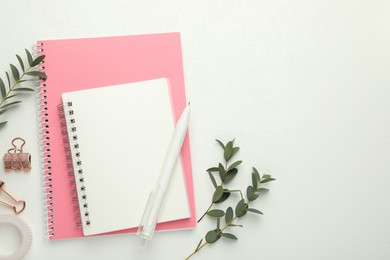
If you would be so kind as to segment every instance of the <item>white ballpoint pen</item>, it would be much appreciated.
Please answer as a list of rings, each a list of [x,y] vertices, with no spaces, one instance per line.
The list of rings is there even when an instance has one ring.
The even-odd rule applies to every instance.
[[[148,200],[137,234],[142,238],[142,248],[146,247],[147,242],[152,239],[155,229],[159,212],[167,189],[178,158],[185,138],[188,126],[190,113],[190,104],[189,102],[183,111],[177,123],[165,160],[162,170],[160,174],[159,179],[155,188],[151,193]]]

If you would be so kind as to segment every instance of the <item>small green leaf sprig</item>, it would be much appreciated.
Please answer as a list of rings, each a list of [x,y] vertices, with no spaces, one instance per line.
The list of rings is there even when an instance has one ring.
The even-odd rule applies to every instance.
[[[7,80],[7,88],[2,78],[0,76],[0,92],[1,96],[0,107],[0,116],[6,112],[9,108],[18,104],[22,101],[10,101],[13,99],[21,92],[33,92],[34,89],[26,87],[20,87],[20,83],[28,81],[33,81],[37,77],[43,79],[47,79],[46,73],[34,70],[45,58],[45,54],[34,58],[26,48],[25,50],[27,58],[27,67],[23,62],[22,58],[16,54],[17,59],[19,63],[21,71],[14,65],[10,63],[11,74],[12,72],[13,79],[11,79],[9,73],[5,72]],[[0,127],[4,126],[8,121],[0,121]],[[31,76],[27,79],[26,76]]]
[[[260,194],[269,190],[265,188],[261,186],[268,182],[276,180],[268,174],[260,175],[258,171],[255,167],[252,167],[252,185],[249,185],[246,190],[246,201],[241,191],[242,190],[233,190],[224,188],[224,184],[228,183],[237,175],[238,171],[237,167],[243,162],[240,160],[234,162],[228,166],[229,160],[239,151],[240,147],[234,147],[234,140],[230,141],[225,145],[221,141],[216,140],[223,150],[225,162],[225,166],[220,162],[217,167],[213,167],[206,170],[215,189],[210,206],[198,221],[199,222],[207,215],[216,219],[216,228],[207,232],[204,238],[201,239],[196,248],[185,260],[189,259],[207,245],[217,242],[222,237],[228,239],[235,240],[239,239],[234,234],[226,232],[225,230],[230,227],[242,227],[242,225],[234,224],[236,220],[244,216],[248,212],[263,215],[263,213],[257,209],[248,206],[252,203],[252,202],[259,198]],[[235,206],[235,210],[230,206],[224,211],[220,209],[211,209],[214,204],[220,203],[228,199],[233,192],[237,192],[240,194],[241,198]],[[218,172],[220,179],[220,185],[218,185],[213,173]],[[225,225],[221,226],[221,218],[224,218]]]
[[[198,223],[203,219],[205,215],[213,216],[216,211],[211,209],[214,204],[220,203],[228,199],[233,192],[238,192],[242,195],[241,190],[233,190],[225,189],[224,186],[225,184],[230,182],[236,176],[238,172],[237,167],[243,162],[240,160],[236,161],[228,166],[228,163],[233,156],[239,151],[240,147],[234,147],[234,140],[230,141],[225,145],[220,140],[216,140],[223,150],[224,152],[225,165],[219,163],[217,167],[212,167],[206,170],[215,189],[212,199],[211,203],[206,211],[200,218],[198,221]],[[212,173],[214,172],[218,172],[221,181],[221,185],[218,185]]]

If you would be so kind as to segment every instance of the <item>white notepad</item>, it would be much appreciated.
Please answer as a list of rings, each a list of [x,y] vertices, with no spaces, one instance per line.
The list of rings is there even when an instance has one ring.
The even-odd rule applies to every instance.
[[[168,79],[156,79],[148,81],[63,93],[62,98],[70,145],[84,236],[93,235],[135,227],[139,225],[150,193],[158,179],[174,130],[174,121]],[[158,223],[190,217],[190,213],[182,166],[179,158],[158,218]]]

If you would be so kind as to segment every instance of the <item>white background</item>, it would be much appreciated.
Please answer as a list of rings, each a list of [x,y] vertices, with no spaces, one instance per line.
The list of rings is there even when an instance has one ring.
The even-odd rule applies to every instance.
[[[255,259],[378,259],[389,259],[390,255],[390,56],[390,2],[383,0],[327,0],[323,1],[303,0],[284,1],[280,0],[110,1],[42,0],[38,1],[2,0],[0,4],[0,75],[3,79],[9,63],[17,64],[15,53],[24,54],[24,50],[37,40],[139,34],[177,31],[181,32],[187,97],[192,105],[190,136],[197,212],[199,216],[207,207],[213,190],[205,170],[222,160],[220,148],[213,139],[218,138],[226,142],[234,138],[241,150],[237,157],[244,160],[239,175],[231,186],[245,189],[250,182],[250,168],[255,165],[260,171],[272,174],[278,181],[269,184],[270,192],[253,204],[266,214],[260,217],[248,214],[239,222],[245,226],[230,231],[238,236],[238,241],[221,241],[200,251],[193,259],[234,259],[248,257]],[[0,117],[9,120],[8,126],[0,130],[0,156],[9,148],[11,139],[20,135],[27,140],[26,150],[33,155],[33,170],[28,174],[20,173],[6,174],[1,168],[0,176],[6,183],[5,188],[16,197],[27,200],[27,209],[19,216],[31,226],[34,244],[25,259],[182,259],[194,249],[200,239],[214,225],[209,219],[202,222],[196,229],[157,234],[148,248],[142,252],[138,248],[139,239],[135,235],[56,241],[43,240],[43,225],[36,116],[33,95],[22,96],[23,104]],[[12,234],[6,226],[0,236]],[[1,206],[0,213],[11,213],[8,208]],[[0,245],[1,254],[10,249]],[[71,75],[72,68],[63,68]]]

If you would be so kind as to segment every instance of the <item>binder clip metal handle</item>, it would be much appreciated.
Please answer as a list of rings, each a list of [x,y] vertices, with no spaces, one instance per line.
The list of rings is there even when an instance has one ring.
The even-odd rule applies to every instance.
[[[0,200],[0,203],[4,205],[13,209],[15,214],[19,214],[20,213],[24,210],[26,206],[26,202],[23,200],[18,200],[10,194],[3,188],[4,182],[0,180],[0,191],[4,192],[5,196],[12,202],[10,203],[3,200]]]

